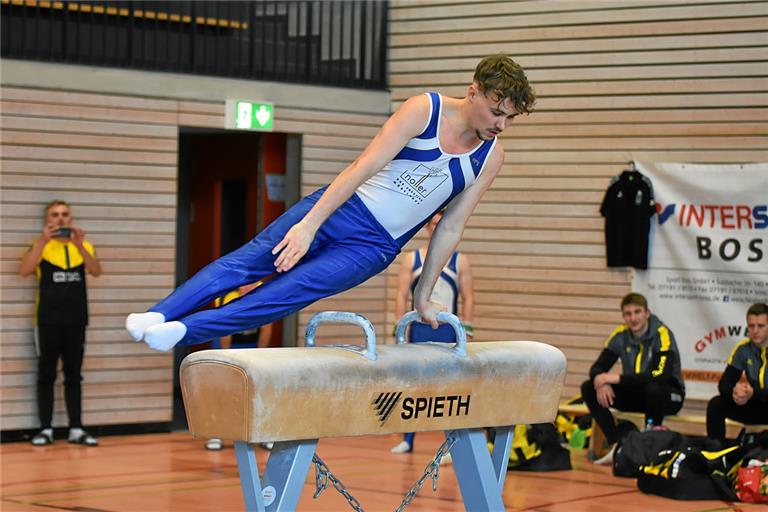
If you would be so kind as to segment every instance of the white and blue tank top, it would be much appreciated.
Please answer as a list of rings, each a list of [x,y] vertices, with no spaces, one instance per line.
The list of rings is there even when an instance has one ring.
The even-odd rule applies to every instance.
[[[426,93],[430,101],[430,115],[422,132],[410,140],[391,162],[361,185],[356,193],[378,221],[400,246],[404,245],[433,215],[445,207],[453,198],[475,182],[480,175],[487,159],[496,142],[496,138],[481,142],[469,152],[458,154],[447,153],[440,146],[439,137],[442,108],[442,99],[439,93]]]

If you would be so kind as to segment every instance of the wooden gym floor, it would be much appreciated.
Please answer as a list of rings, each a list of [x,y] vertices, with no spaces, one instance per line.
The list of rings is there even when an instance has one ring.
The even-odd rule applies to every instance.
[[[205,451],[202,440],[195,440],[187,433],[102,437],[100,448],[87,448],[68,444],[63,439],[48,447],[34,447],[28,443],[9,443],[0,445],[2,472],[0,508],[3,512],[38,511],[139,512],[184,511],[240,511],[243,506],[234,451],[230,443],[220,452]],[[646,512],[669,511],[680,512],[751,511],[765,510],[764,506],[716,501],[677,501],[646,495],[637,490],[634,480],[612,477],[610,468],[596,466],[585,460],[583,450],[572,454],[574,470],[545,473],[508,472],[505,484],[504,499],[507,510],[561,512]],[[415,453],[395,456],[388,451],[400,438],[394,435],[320,440],[318,454],[368,511],[392,511],[398,506],[404,493],[421,475],[443,439],[439,433],[417,434]],[[427,481],[419,496],[407,510],[422,511],[464,511],[453,469],[448,465],[442,466],[437,495],[432,493],[431,480]],[[314,471],[311,467],[299,506],[300,511],[351,511],[344,499],[331,487],[314,501]],[[258,449],[258,459],[262,471],[269,452]]]

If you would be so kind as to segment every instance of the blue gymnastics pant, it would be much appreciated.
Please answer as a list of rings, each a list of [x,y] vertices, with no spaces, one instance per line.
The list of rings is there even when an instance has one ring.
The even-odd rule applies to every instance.
[[[413,322],[410,327],[409,340],[412,343],[426,342],[429,341],[455,343],[456,341],[456,334],[454,328],[449,324],[441,324],[437,329],[433,329],[431,325],[420,322]]]
[[[162,313],[167,321],[181,321],[188,329],[180,344],[191,345],[270,323],[297,311],[318,300],[350,289],[382,271],[393,262],[401,248],[355,194],[340,207],[323,223],[304,257],[289,271],[281,273],[244,296],[219,308],[190,313],[239,286],[257,281],[275,273],[273,249],[282,239],[288,230],[302,219],[324,192],[324,187],[300,201],[245,245],[209,264],[171,294],[148,310]]]

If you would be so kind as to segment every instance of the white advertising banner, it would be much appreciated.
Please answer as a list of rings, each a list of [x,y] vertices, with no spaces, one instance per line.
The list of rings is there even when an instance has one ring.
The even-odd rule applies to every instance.
[[[651,224],[648,270],[636,270],[633,280],[633,290],[646,296],[650,307],[673,331],[680,350],[687,394],[689,398],[707,399],[717,394],[716,385],[735,344],[746,337],[745,313],[751,303],[768,301],[768,164],[730,165],[709,165],[637,162],[637,169],[649,178],[653,184],[657,213]]]

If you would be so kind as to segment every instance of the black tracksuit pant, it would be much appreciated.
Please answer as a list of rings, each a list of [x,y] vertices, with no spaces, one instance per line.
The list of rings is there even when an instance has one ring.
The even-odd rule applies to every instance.
[[[745,424],[768,424],[768,404],[756,400],[754,396],[751,400],[741,406],[737,405],[730,396],[716,395],[708,403],[706,418],[707,426],[707,437],[721,441],[725,441],[726,432],[725,419],[729,418]]]
[[[615,395],[613,407],[621,411],[640,412],[645,413],[646,423],[650,418],[655,426],[661,425],[664,415],[675,415],[681,408],[683,404],[683,393],[672,385],[651,381],[643,385],[636,385],[616,384],[612,385]],[[607,442],[612,444],[620,440],[623,435],[619,430],[609,409],[600,405],[597,400],[597,394],[591,379],[583,383],[581,389],[582,397],[588,407],[593,418],[604,432]]]
[[[38,361],[37,395],[40,424],[43,429],[52,427],[52,421],[54,401],[54,384],[56,379],[58,358],[62,358],[63,366],[65,399],[68,415],[70,428],[82,427],[81,416],[81,368],[83,360],[85,337],[85,325],[48,325],[37,325]]]

